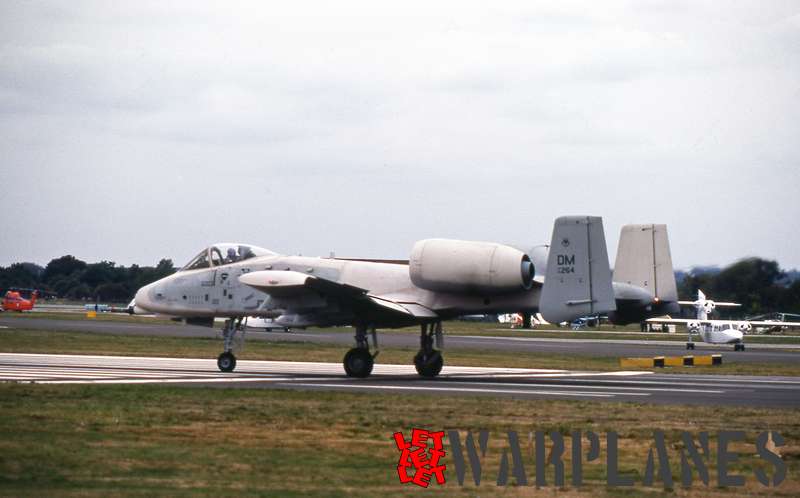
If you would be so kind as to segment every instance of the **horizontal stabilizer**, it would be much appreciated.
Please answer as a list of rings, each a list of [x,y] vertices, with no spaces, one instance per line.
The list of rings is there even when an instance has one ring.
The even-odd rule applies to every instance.
[[[581,216],[558,217],[555,221],[540,304],[540,312],[548,322],[557,323],[574,319],[582,316],[608,312],[616,309],[602,221],[601,217]]]

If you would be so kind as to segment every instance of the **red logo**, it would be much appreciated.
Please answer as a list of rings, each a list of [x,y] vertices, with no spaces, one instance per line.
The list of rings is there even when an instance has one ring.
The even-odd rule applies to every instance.
[[[393,433],[397,449],[401,452],[397,467],[398,476],[401,483],[412,483],[422,487],[427,488],[433,475],[440,486],[445,483],[444,473],[446,466],[438,462],[446,453],[443,446],[444,431],[432,432],[423,429],[413,428],[410,442],[406,440],[401,432]],[[429,442],[432,442],[432,447],[429,447]],[[413,474],[409,473],[413,468]]]

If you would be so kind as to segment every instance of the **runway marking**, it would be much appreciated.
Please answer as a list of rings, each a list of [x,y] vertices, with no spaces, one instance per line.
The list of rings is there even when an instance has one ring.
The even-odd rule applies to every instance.
[[[721,390],[703,390],[683,388],[665,388],[643,387],[611,386],[590,386],[586,385],[554,384],[550,385],[544,384],[510,383],[472,382],[468,384],[477,385],[519,386],[521,387],[534,386],[540,388],[553,386],[552,387],[556,388],[597,389],[608,389],[648,391],[679,392],[708,393],[719,394],[726,392]]]
[[[214,359],[85,355],[56,355],[0,353],[0,381],[57,385],[70,384],[101,385],[105,384],[253,386],[270,388],[349,389],[357,392],[448,393],[455,395],[500,395],[596,399],[647,400],[659,401],[684,395],[691,400],[718,400],[769,389],[777,396],[790,399],[799,391],[800,379],[757,377],[753,378],[719,377],[708,375],[657,375],[649,371],[584,372],[563,370],[451,366],[445,367],[439,380],[420,379],[412,365],[375,365],[373,376],[368,379],[353,379],[346,377],[341,363],[240,360],[235,373],[220,373]]]
[[[726,382],[749,383],[778,383],[794,385],[800,385],[800,381],[786,380],[774,379],[776,380],[768,379],[740,379],[720,378],[715,380],[719,382]],[[709,379],[703,379],[706,380],[711,380]]]
[[[562,371],[558,373],[546,373],[524,374],[515,374],[511,373],[507,374],[490,374],[489,376],[493,378],[556,378],[579,377],[608,376],[618,376],[622,377],[633,376],[651,375],[655,372],[647,371],[624,371],[602,372],[576,372]]]
[[[128,378],[120,379],[100,379],[76,381],[68,380],[52,380],[36,381],[37,384],[150,384],[173,383],[205,383],[252,382],[275,381],[289,381],[294,379],[290,377],[272,377],[266,378],[244,377],[227,377],[225,378],[216,377],[212,378],[176,379],[132,379]]]
[[[551,395],[576,396],[600,397],[607,398],[617,396],[650,396],[650,393],[619,393],[613,392],[605,393],[562,391],[516,390],[467,388],[416,386],[398,386],[355,384],[343,384],[313,383],[299,382],[301,383],[278,384],[282,386],[303,387],[335,387],[365,389],[374,389],[426,391],[469,392],[491,393],[514,394],[528,394]]]
[[[56,355],[0,353],[0,365],[20,367],[22,362],[26,368],[46,364],[52,367],[98,369],[140,368],[141,372],[150,371],[169,372],[173,375],[181,373],[218,374],[215,360],[207,359],[84,355]],[[262,375],[277,372],[283,374],[289,373],[312,374],[316,373],[335,374],[344,374],[342,365],[338,363],[240,360],[237,369],[237,374],[257,374]],[[447,366],[442,371],[442,377],[470,375],[479,375],[492,377],[512,376],[519,377],[545,375],[556,376],[560,375],[581,376],[603,375],[606,373],[586,372],[574,372],[563,370],[539,369]],[[372,375],[410,375],[416,377],[414,366],[405,365],[377,364]],[[647,375],[651,372],[615,372],[615,375]],[[52,364],[57,361],[57,365]]]

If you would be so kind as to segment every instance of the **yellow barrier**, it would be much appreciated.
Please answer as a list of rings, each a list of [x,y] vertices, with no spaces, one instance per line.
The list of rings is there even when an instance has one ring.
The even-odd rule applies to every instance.
[[[86,317],[89,318],[96,318],[97,314],[97,312],[95,311],[89,311],[86,313]]]
[[[640,367],[649,368],[653,367],[654,362],[653,358],[620,358],[620,366],[624,368],[633,367]]]
[[[722,364],[722,355],[718,354],[713,355],[693,356],[694,355],[663,357],[663,356],[648,358],[620,358],[620,367],[625,368],[649,368],[670,366],[674,367],[687,366],[709,366]]]
[[[708,355],[695,357],[694,364],[703,366],[720,365],[722,364],[722,354],[715,354],[713,355]]]
[[[692,358],[691,356],[687,357],[677,356],[670,357],[665,357],[664,366],[685,366],[685,358]]]

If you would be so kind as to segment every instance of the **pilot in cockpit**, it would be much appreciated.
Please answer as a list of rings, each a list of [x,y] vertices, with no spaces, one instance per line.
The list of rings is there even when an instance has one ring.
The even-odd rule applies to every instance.
[[[230,247],[227,251],[227,255],[225,259],[224,264],[234,263],[235,262],[239,260],[239,258],[237,254],[236,249],[232,247]]]

